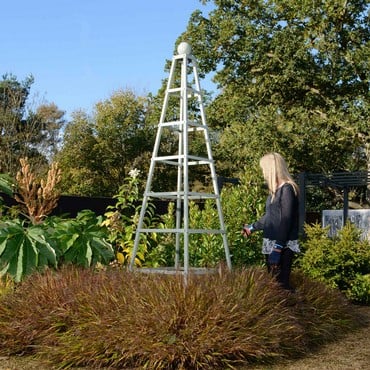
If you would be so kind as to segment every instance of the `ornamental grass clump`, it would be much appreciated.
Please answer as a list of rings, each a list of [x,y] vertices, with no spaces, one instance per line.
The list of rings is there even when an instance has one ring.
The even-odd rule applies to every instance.
[[[79,366],[120,368],[177,369],[225,369],[260,362],[270,362],[276,359],[304,354],[322,341],[331,339],[359,324],[356,313],[342,296],[318,283],[311,282],[298,274],[293,278],[298,292],[293,294],[280,290],[275,281],[262,269],[256,268],[198,276],[191,275],[185,285],[183,276],[136,273],[114,269],[102,271],[65,266],[58,271],[49,271],[43,274],[34,274],[18,285],[16,289],[0,297],[0,355],[29,354],[40,356],[61,368]]]

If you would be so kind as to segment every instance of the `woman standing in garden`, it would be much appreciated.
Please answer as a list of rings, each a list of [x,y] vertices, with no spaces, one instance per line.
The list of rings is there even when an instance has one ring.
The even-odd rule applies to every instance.
[[[249,236],[252,232],[262,230],[263,232],[263,238],[262,253],[266,255],[267,270],[273,274],[284,289],[292,290],[290,283],[290,275],[294,254],[300,252],[298,241],[298,232],[299,228],[298,215],[298,197],[299,189],[289,172],[284,158],[279,153],[268,153],[260,159],[260,166],[269,190],[269,194],[266,203],[265,214],[257,221],[249,225],[244,225],[242,233],[245,237]]]

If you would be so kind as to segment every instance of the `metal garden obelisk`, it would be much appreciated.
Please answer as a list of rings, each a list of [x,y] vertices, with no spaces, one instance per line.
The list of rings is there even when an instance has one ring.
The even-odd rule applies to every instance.
[[[209,132],[207,125],[201,89],[199,81],[198,66],[196,60],[192,54],[191,46],[185,42],[181,42],[177,48],[178,54],[173,56],[159,124],[151,160],[143,202],[135,236],[134,248],[129,267],[133,268],[140,240],[141,234],[153,232],[160,233],[174,233],[176,237],[175,247],[176,251],[174,265],[176,271],[182,271],[186,276],[189,271],[189,237],[193,234],[220,234],[222,238],[227,267],[231,270],[231,263],[220,199],[214,162],[212,155]],[[149,199],[160,199],[173,200],[176,204],[176,224],[174,229],[149,229],[143,227],[145,214]],[[211,199],[215,201],[218,213],[219,229],[191,229],[189,223],[189,200]],[[152,184],[155,171],[158,166],[174,166],[177,170],[177,188],[173,191],[152,191]],[[212,192],[190,191],[189,176],[191,169],[195,166],[207,166],[210,175]],[[160,153],[161,140],[164,134],[175,135],[178,142],[177,152],[164,155]],[[191,153],[189,147],[189,134],[201,135],[205,149],[203,155]],[[170,98],[172,105],[175,100],[179,105],[177,120],[167,120]],[[180,256],[183,257],[183,266],[180,266]],[[197,114],[193,114],[194,106]],[[182,243],[183,251],[179,250]]]

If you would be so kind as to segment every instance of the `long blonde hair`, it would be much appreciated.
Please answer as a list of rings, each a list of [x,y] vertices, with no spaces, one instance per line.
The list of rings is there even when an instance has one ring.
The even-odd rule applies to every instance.
[[[268,188],[273,200],[277,189],[280,183],[288,183],[292,185],[295,193],[297,196],[299,192],[299,187],[293,179],[288,170],[287,165],[283,157],[278,153],[269,153],[260,158],[260,166],[262,170],[264,178],[267,184]]]

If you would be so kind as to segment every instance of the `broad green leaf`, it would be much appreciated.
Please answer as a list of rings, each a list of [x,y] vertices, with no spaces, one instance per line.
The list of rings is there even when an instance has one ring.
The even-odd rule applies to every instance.
[[[14,256],[18,254],[19,249],[20,249],[24,242],[25,237],[24,232],[20,232],[17,234],[9,235],[8,240],[7,238],[7,243],[6,247],[1,256],[1,259],[6,260],[11,260]]]
[[[13,189],[15,182],[11,177],[6,174],[0,174],[0,192],[4,193],[9,196],[13,196]]]
[[[46,231],[39,226],[31,226],[24,228],[18,220],[7,222],[7,227],[0,229],[0,240],[2,241],[0,245],[0,263],[5,266],[2,273],[9,273],[16,281],[20,281],[23,277],[42,267],[50,265],[56,266],[56,254],[50,243],[45,239]]]

